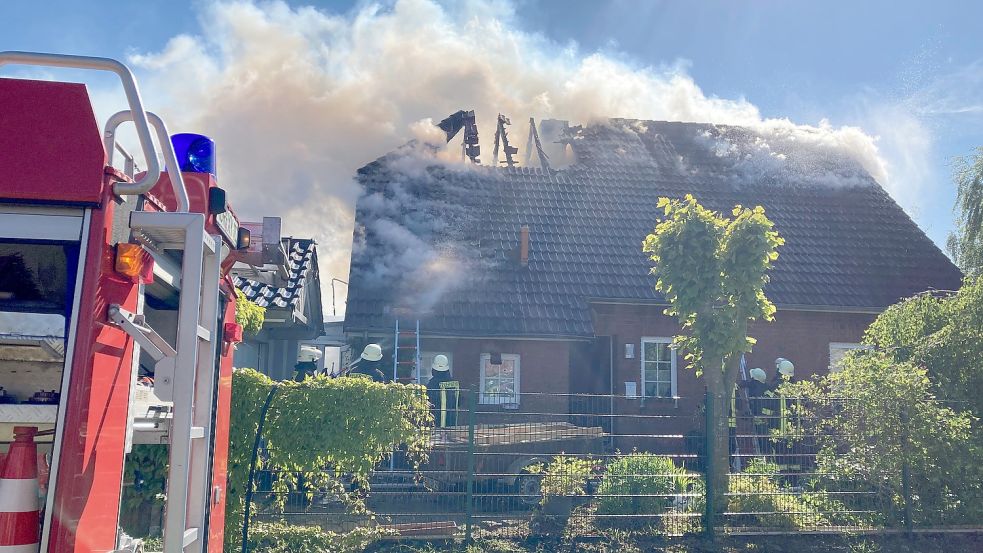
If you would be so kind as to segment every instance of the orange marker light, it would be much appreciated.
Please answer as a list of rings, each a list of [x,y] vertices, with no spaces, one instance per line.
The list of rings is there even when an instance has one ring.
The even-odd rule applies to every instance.
[[[140,245],[128,243],[119,243],[116,247],[115,268],[116,272],[120,274],[128,277],[135,282],[139,281],[145,283],[153,282],[153,259]]]

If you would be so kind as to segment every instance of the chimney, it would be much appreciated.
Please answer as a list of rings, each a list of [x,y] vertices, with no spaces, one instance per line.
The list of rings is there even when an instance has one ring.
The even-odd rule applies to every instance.
[[[520,264],[524,267],[528,265],[529,247],[529,225],[523,225],[520,229],[520,234],[519,257]]]

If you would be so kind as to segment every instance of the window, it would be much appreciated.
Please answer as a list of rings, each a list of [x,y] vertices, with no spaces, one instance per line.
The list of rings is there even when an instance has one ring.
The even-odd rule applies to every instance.
[[[480,404],[493,404],[514,405],[519,403],[520,397],[520,356],[516,354],[501,354],[501,365],[492,364],[490,354],[484,352],[481,356],[480,369]]]
[[[643,338],[641,342],[642,347],[641,364],[641,370],[642,392],[645,397],[672,397],[676,396],[677,372],[676,352],[672,345],[672,338],[660,338]]]
[[[871,349],[871,346],[855,343],[842,343],[834,342],[829,344],[829,369],[830,373],[835,373],[842,369],[842,363],[847,353],[853,350],[864,350]]]
[[[5,311],[33,313],[49,313],[64,316],[71,304],[71,290],[75,282],[75,273],[79,255],[79,248],[76,243],[60,244],[12,241],[0,240],[0,310]]]
[[[452,377],[454,372],[453,363],[453,357],[451,353],[447,352],[425,352],[421,352],[421,358],[420,373],[418,383],[426,385],[429,380],[432,376],[432,365],[434,357],[441,354],[446,356],[448,360],[448,367]]]

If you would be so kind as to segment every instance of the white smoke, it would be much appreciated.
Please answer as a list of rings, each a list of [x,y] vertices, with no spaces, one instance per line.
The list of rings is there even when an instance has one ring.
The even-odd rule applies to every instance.
[[[608,117],[704,122],[757,127],[782,139],[823,142],[852,155],[883,185],[887,176],[886,163],[879,157],[875,139],[854,127],[800,126],[785,120],[764,119],[757,108],[745,98],[727,99],[705,95],[682,64],[658,67],[636,65],[601,53],[582,53],[572,46],[557,44],[524,30],[512,3],[474,1],[446,9],[432,0],[398,0],[384,5],[365,5],[348,14],[334,15],[313,7],[292,7],[283,2],[219,1],[204,5],[200,35],[173,37],[161,51],[133,55],[130,61],[139,68],[149,104],[169,120],[172,132],[193,131],[211,135],[219,145],[219,177],[239,215],[250,221],[270,214],[283,217],[285,232],[318,239],[323,281],[347,275],[352,233],[354,203],[359,191],[352,178],[357,168],[411,139],[430,134],[428,117],[437,120],[460,109],[474,109],[478,115],[484,162],[489,161],[496,114],[502,112],[518,122],[529,116],[585,122]],[[523,125],[515,125],[511,135],[524,138]],[[444,157],[452,158],[460,152],[448,147]]]
[[[824,120],[816,127],[796,125],[787,120],[771,119],[747,128],[714,127],[702,132],[701,141],[718,157],[728,161],[728,176],[740,183],[771,182],[795,182],[823,186],[864,186],[870,184],[867,173],[880,182],[886,182],[887,171],[872,140],[857,127],[834,129]]]
[[[359,273],[363,286],[387,297],[393,307],[409,310],[416,315],[426,315],[443,295],[466,284],[479,274],[483,262],[469,251],[471,220],[474,215],[467,206],[475,190],[458,184],[452,179],[436,179],[431,171],[488,171],[468,163],[441,163],[437,167],[430,151],[417,151],[429,147],[416,143],[403,149],[386,163],[393,176],[382,190],[368,190],[360,200],[360,223],[355,230],[352,256],[364,264]]]

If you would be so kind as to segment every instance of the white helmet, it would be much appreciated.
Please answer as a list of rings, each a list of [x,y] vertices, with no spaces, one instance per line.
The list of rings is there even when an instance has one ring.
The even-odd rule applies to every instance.
[[[440,372],[449,371],[448,360],[446,355],[441,354],[435,356],[432,363],[431,367],[433,371]]]
[[[778,371],[781,375],[790,377],[794,375],[794,366],[792,362],[784,358],[777,358],[775,362]]]
[[[383,355],[381,345],[372,343],[365,346],[361,355],[361,359],[369,361],[377,361],[381,359]]]
[[[763,383],[766,381],[767,377],[766,373],[763,369],[759,368],[752,368],[749,374],[752,379]]]
[[[322,354],[320,350],[314,347],[308,346],[302,346],[298,355],[298,362],[316,362],[320,359]]]

